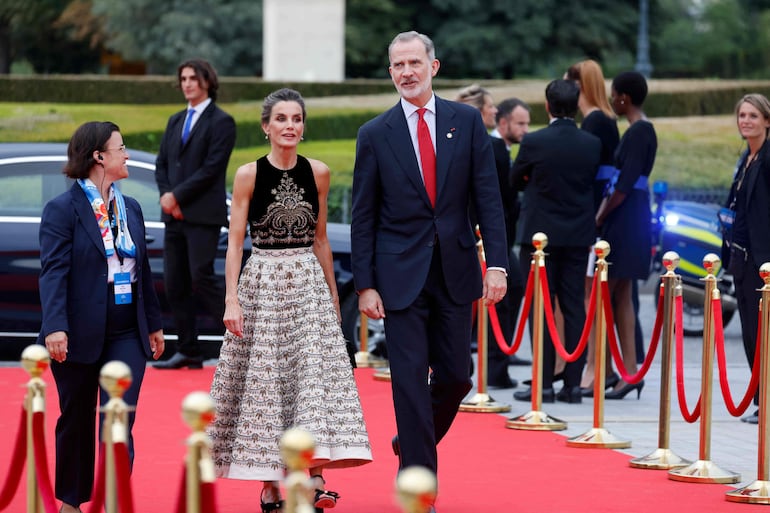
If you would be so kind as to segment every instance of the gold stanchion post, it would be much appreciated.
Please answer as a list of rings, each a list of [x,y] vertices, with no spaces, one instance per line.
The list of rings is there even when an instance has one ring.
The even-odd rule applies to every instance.
[[[360,368],[378,368],[387,366],[387,361],[379,358],[373,358],[368,348],[368,318],[364,313],[360,313],[359,339],[360,349],[355,355],[356,366]]]
[[[699,459],[690,465],[669,470],[668,477],[673,480],[686,482],[703,483],[735,483],[740,481],[740,475],[730,471],[722,469],[710,460],[711,443],[712,397],[713,368],[715,344],[712,299],[718,299],[720,293],[717,287],[715,274],[720,263],[719,256],[709,252],[703,259],[703,265],[707,272],[705,279],[703,347],[701,382],[701,414],[700,418]]]
[[[437,480],[435,474],[425,467],[417,466],[411,466],[404,469],[397,475],[396,482],[396,493],[398,502],[405,513],[428,513],[431,509],[437,495]]]
[[[305,472],[310,465],[315,451],[315,441],[310,433],[300,428],[291,428],[284,433],[280,441],[280,449],[283,460],[287,468],[287,476],[284,483],[286,490],[285,509],[286,513],[314,513],[315,510],[311,504],[309,498],[312,488]]]
[[[603,427],[604,417],[604,387],[606,371],[605,361],[606,357],[606,327],[603,307],[602,284],[607,283],[608,275],[606,258],[610,252],[610,244],[603,240],[598,240],[593,248],[597,258],[595,272],[598,282],[595,288],[595,302],[596,308],[594,318],[595,350],[595,361],[593,427],[585,433],[567,440],[567,445],[571,447],[586,448],[627,448],[631,446],[631,442],[617,438]]]
[[[509,405],[498,403],[488,394],[487,386],[488,374],[487,358],[488,348],[488,311],[484,299],[480,298],[477,302],[477,393],[469,399],[461,403],[459,410],[464,412],[493,413],[507,412],[511,410]],[[485,262],[483,246],[483,240],[478,240],[477,245],[478,254],[480,263]]]
[[[671,469],[691,464],[669,449],[670,427],[670,391],[672,360],[672,349],[674,345],[674,322],[675,298],[681,295],[681,287],[680,278],[674,271],[679,266],[680,256],[675,251],[667,251],[662,258],[662,263],[666,271],[661,278],[664,293],[663,302],[663,325],[661,349],[661,375],[660,398],[658,432],[658,448],[648,455],[633,459],[629,463],[631,467],[646,469]]]
[[[188,448],[185,461],[186,467],[186,513],[202,513],[201,483],[215,483],[215,472],[213,460],[210,453],[211,441],[205,432],[206,427],[214,420],[215,412],[215,403],[208,393],[198,391],[187,394],[182,403],[182,418],[192,431],[191,435],[186,439]]]
[[[540,282],[540,270],[545,267],[545,256],[544,249],[547,245],[548,241],[546,234],[538,232],[533,235],[532,244],[535,249],[533,256],[535,270],[534,275],[534,291],[532,320],[533,324],[532,331],[533,371],[531,387],[532,410],[522,415],[508,419],[505,426],[510,429],[533,430],[545,430],[550,431],[563,430],[567,428],[566,422],[551,416],[541,410],[542,402],[542,383],[544,311],[543,297]]]
[[[106,391],[110,398],[107,403],[102,409],[104,416],[102,431],[102,440],[105,452],[105,513],[118,513],[117,481],[114,443],[128,443],[128,414],[132,409],[121,399],[132,382],[131,370],[128,365],[123,362],[114,360],[107,363],[101,368],[99,381],[102,388]]]
[[[48,368],[50,364],[50,357],[48,352],[43,346],[35,344],[25,348],[21,356],[21,365],[31,377],[26,386],[27,390],[24,401],[24,407],[27,413],[26,426],[26,455],[27,513],[43,513],[43,508],[42,498],[38,486],[38,481],[36,469],[33,434],[33,413],[45,412],[45,391],[46,385],[41,376]]]
[[[770,504],[770,455],[768,443],[770,432],[770,423],[768,417],[768,392],[766,388],[770,374],[770,351],[768,351],[770,340],[770,308],[766,308],[770,301],[770,263],[765,262],[760,268],[760,276],[764,283],[761,292],[760,311],[761,321],[760,341],[756,350],[760,351],[759,403],[758,424],[758,463],[757,480],[742,488],[727,492],[726,500],[733,502],[764,504]]]

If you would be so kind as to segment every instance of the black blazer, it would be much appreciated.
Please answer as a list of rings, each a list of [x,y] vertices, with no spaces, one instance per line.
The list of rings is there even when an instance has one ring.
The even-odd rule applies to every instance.
[[[48,202],[43,211],[40,228],[41,268],[39,287],[43,317],[38,342],[43,344],[46,336],[55,331],[68,332],[68,362],[93,363],[101,356],[106,334],[107,301],[113,300],[108,291],[107,277],[108,271],[107,259],[101,235],[88,199],[81,187],[76,182],[69,190]],[[163,328],[160,305],[154,289],[145,240],[145,228],[142,213],[138,201],[124,195],[130,233],[136,247],[136,291],[137,321],[144,352],[148,359],[152,356],[148,334]]]
[[[412,303],[422,289],[427,278],[435,245],[438,240],[446,285],[452,300],[459,304],[468,304],[482,296],[482,280],[474,235],[469,218],[470,201],[476,205],[488,266],[508,269],[508,251],[505,242],[502,205],[489,137],[477,109],[436,97],[436,163],[437,195],[435,209],[431,205],[423,183],[401,102],[361,127],[358,134],[354,174],[351,233],[352,267],[356,289],[375,288],[380,294],[386,309],[403,309]]]
[[[757,166],[747,175],[745,186],[747,190],[747,204],[743,207],[745,214],[749,234],[750,248],[749,254],[751,255],[754,264],[758,269],[764,262],[770,262],[770,209],[770,142],[766,141],[759,151],[756,163],[752,167]],[[729,267],[730,257],[730,252],[726,245],[727,241],[723,241],[722,250],[722,262],[725,269]],[[730,205],[735,195],[735,181],[732,185],[726,205]],[[749,153],[745,153],[739,161],[738,168],[742,167]]]
[[[551,246],[589,246],[595,242],[596,229],[594,215],[593,184],[598,168],[601,151],[601,141],[595,136],[579,129],[573,120],[559,118],[543,129],[524,135],[512,171],[512,184],[515,190],[524,190],[520,219],[519,242],[530,245],[536,231],[547,234]]]
[[[172,191],[179,204],[186,222],[208,225],[228,226],[225,188],[227,165],[235,143],[236,131],[234,119],[211,102],[196,122],[185,144],[181,143],[181,134],[187,111],[186,109],[171,116],[162,139],[156,162],[156,178],[160,195]],[[162,219],[167,222],[173,220],[172,216],[164,213]]]

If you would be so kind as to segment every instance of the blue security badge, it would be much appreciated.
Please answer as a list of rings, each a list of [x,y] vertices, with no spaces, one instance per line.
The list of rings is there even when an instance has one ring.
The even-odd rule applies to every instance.
[[[114,274],[115,304],[119,305],[132,303],[132,291],[129,272],[122,272]]]

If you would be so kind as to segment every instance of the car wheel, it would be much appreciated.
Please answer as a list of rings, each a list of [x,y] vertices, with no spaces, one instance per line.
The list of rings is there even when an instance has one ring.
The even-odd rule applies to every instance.
[[[341,306],[342,322],[342,328],[343,334],[349,343],[356,352],[360,350],[361,344],[360,335],[361,317],[358,308],[358,297],[354,294],[350,294],[344,300]],[[380,319],[368,319],[367,324],[368,331],[367,340],[367,348],[370,353],[381,358],[387,358],[385,339],[384,320]]]

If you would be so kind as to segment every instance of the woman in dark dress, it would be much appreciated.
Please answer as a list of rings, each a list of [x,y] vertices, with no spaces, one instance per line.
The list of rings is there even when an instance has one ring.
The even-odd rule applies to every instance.
[[[657,138],[653,125],[647,119],[641,107],[647,95],[647,82],[639,72],[623,72],[613,79],[611,99],[613,110],[620,116],[625,116],[630,125],[624,134],[615,153],[615,166],[618,172],[609,182],[607,191],[596,215],[596,222],[601,232],[602,238],[610,244],[611,250],[609,257],[609,287],[614,300],[614,308],[624,365],[629,374],[637,371],[635,340],[635,330],[636,322],[632,297],[633,281],[646,278],[649,274],[651,253],[651,214],[648,182],[654,163],[657,147]],[[604,396],[608,399],[621,399],[632,390],[637,390],[637,398],[641,392],[644,382],[629,385],[620,379],[614,390]]]
[[[721,215],[723,222],[723,241],[722,256],[723,264],[734,278],[744,348],[750,367],[754,359],[759,311],[759,290],[764,284],[759,275],[759,267],[770,260],[770,192],[770,149],[767,141],[770,134],[770,103],[765,96],[758,94],[748,94],[740,99],[735,108],[738,131],[742,138],[746,140],[747,148],[738,161],[726,208],[732,214],[733,222],[729,224],[728,217]],[[758,410],[741,419],[745,422],[758,424]],[[753,401],[758,404],[758,394]]]
[[[581,124],[582,129],[598,137],[602,143],[599,169],[594,184],[594,196],[595,212],[600,207],[609,180],[617,171],[614,165],[614,155],[619,142],[619,134],[616,117],[608,101],[604,77],[601,67],[596,61],[589,59],[574,64],[566,71],[565,78],[577,82],[580,88],[579,107],[583,120]],[[580,386],[584,396],[592,396],[595,367],[595,341],[592,334],[588,340],[586,364]],[[595,260],[591,255],[586,275],[586,309],[590,300],[594,272]],[[612,387],[617,383],[618,377],[612,370],[611,362],[608,354],[605,384]]]

